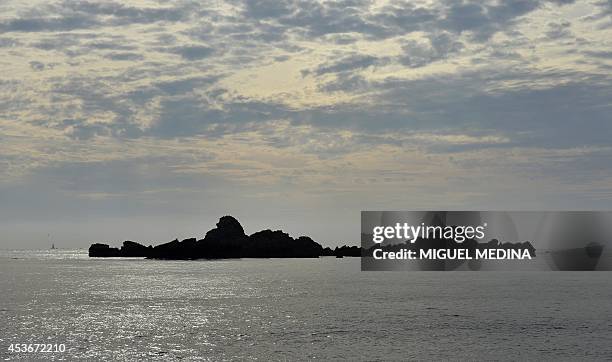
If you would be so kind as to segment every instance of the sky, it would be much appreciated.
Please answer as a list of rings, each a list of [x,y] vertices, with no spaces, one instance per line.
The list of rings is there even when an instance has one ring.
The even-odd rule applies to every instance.
[[[32,1],[4,0],[0,4],[0,248],[45,248],[51,240],[61,247],[86,247],[93,242],[117,243],[128,239],[155,244],[176,238],[203,237],[222,215],[231,214],[251,233],[265,228],[282,229],[293,236],[306,235],[325,245],[359,244],[360,210],[610,210],[612,199],[612,1],[530,0],[486,1],[297,1],[287,0],[173,1]]]

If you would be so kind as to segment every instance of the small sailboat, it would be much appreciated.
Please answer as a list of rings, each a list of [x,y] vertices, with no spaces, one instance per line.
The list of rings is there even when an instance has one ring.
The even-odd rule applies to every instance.
[[[54,243],[51,243],[51,250],[55,250],[56,248]],[[51,238],[49,233],[48,236],[48,242],[51,242]]]

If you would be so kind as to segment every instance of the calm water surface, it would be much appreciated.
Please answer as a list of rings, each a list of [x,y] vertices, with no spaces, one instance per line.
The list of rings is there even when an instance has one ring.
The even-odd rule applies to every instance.
[[[85,251],[0,251],[0,358],[5,359],[101,359],[278,360],[347,359],[352,360],[461,359],[529,359],[560,360],[612,359],[612,274],[608,272],[361,272],[358,258],[202,261],[153,261],[137,259],[88,259]],[[64,354],[11,354],[7,350],[10,343],[65,343],[67,350]]]

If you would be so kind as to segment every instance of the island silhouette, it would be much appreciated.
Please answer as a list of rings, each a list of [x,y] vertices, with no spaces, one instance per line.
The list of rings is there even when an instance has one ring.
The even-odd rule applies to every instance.
[[[306,236],[293,238],[281,230],[272,231],[268,229],[260,231],[250,235],[246,235],[242,226],[236,218],[228,215],[221,218],[214,228],[208,231],[203,239],[190,238],[180,241],[176,239],[170,242],[154,246],[146,246],[133,241],[124,241],[121,248],[111,247],[107,244],[95,243],[89,247],[89,257],[143,257],[153,259],[182,260],[244,258],[317,258],[321,256],[352,257],[361,257],[361,248],[357,246],[344,246],[333,249],[325,247]]]
[[[232,216],[227,215],[220,218],[215,228],[208,231],[203,239],[190,238],[179,241],[178,239],[155,246],[146,246],[133,241],[124,241],[121,248],[112,247],[107,244],[97,243],[92,244],[89,249],[89,257],[142,257],[152,259],[183,260],[246,258],[317,258],[322,256],[349,257],[371,257],[376,249],[393,252],[406,248],[411,250],[428,249],[448,249],[467,248],[471,256],[478,249],[528,249],[531,256],[535,256],[535,249],[529,242],[517,243],[500,243],[496,238],[481,244],[470,238],[461,244],[449,239],[431,239],[418,238],[415,243],[405,243],[366,246],[368,240],[372,240],[370,235],[362,233],[362,247],[345,245],[334,249],[324,247],[307,236],[293,237],[281,230],[263,230],[247,235],[239,221]],[[464,262],[463,260],[421,260],[421,268],[425,270],[435,270],[454,269]],[[431,225],[446,226],[445,214],[432,214]],[[470,269],[480,269],[480,263],[474,260],[470,265]]]

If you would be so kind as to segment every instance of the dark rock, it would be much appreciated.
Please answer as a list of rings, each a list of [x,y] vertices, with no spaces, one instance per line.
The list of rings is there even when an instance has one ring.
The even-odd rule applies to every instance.
[[[311,238],[303,236],[296,239],[291,238],[288,234],[279,230],[275,231],[268,230],[264,230],[251,235],[244,251],[245,257],[276,258],[300,258],[319,257],[322,253],[323,249],[321,245],[313,241]]]
[[[120,251],[121,257],[147,257],[151,255],[152,247],[147,247],[141,244],[131,241],[124,241],[123,245]]]
[[[89,251],[89,256],[92,257],[117,257],[121,256],[120,251],[118,248],[110,248],[110,246],[106,244],[95,243],[90,246]]]
[[[322,252],[321,256],[334,256],[334,250],[328,247],[325,247]]]
[[[305,235],[295,239],[280,230],[264,230],[248,236],[239,222],[233,216],[223,216],[212,230],[208,231],[203,239],[199,240],[192,238],[181,241],[177,239],[154,247],[148,247],[132,241],[125,241],[121,250],[102,244],[93,244],[90,248],[90,256],[105,257],[113,256],[132,257],[144,257],[156,259],[177,259],[182,260],[203,259],[242,258],[315,258],[323,255],[360,256],[362,248],[343,246],[334,250],[323,248],[320,244]]]
[[[362,251],[361,247],[355,246],[350,246],[344,245],[338,248],[337,246],[334,250],[333,253],[336,257],[361,257]]]
[[[216,225],[217,227],[207,232],[205,238],[197,242],[195,253],[197,258],[206,258],[210,259],[227,258],[238,258],[243,257],[245,247],[246,247],[248,237],[245,235],[244,230],[239,222],[233,216],[223,216]]]
[[[177,239],[170,242],[156,246],[153,248],[152,252],[149,257],[159,259],[176,259],[180,260],[189,259],[196,259],[196,241],[195,237],[181,241]]]
[[[227,215],[220,218],[219,222],[216,224],[217,228],[211,230],[207,233],[207,237],[210,234],[221,233],[221,235],[235,237],[241,237],[245,235],[244,230],[238,220],[231,216]]]

